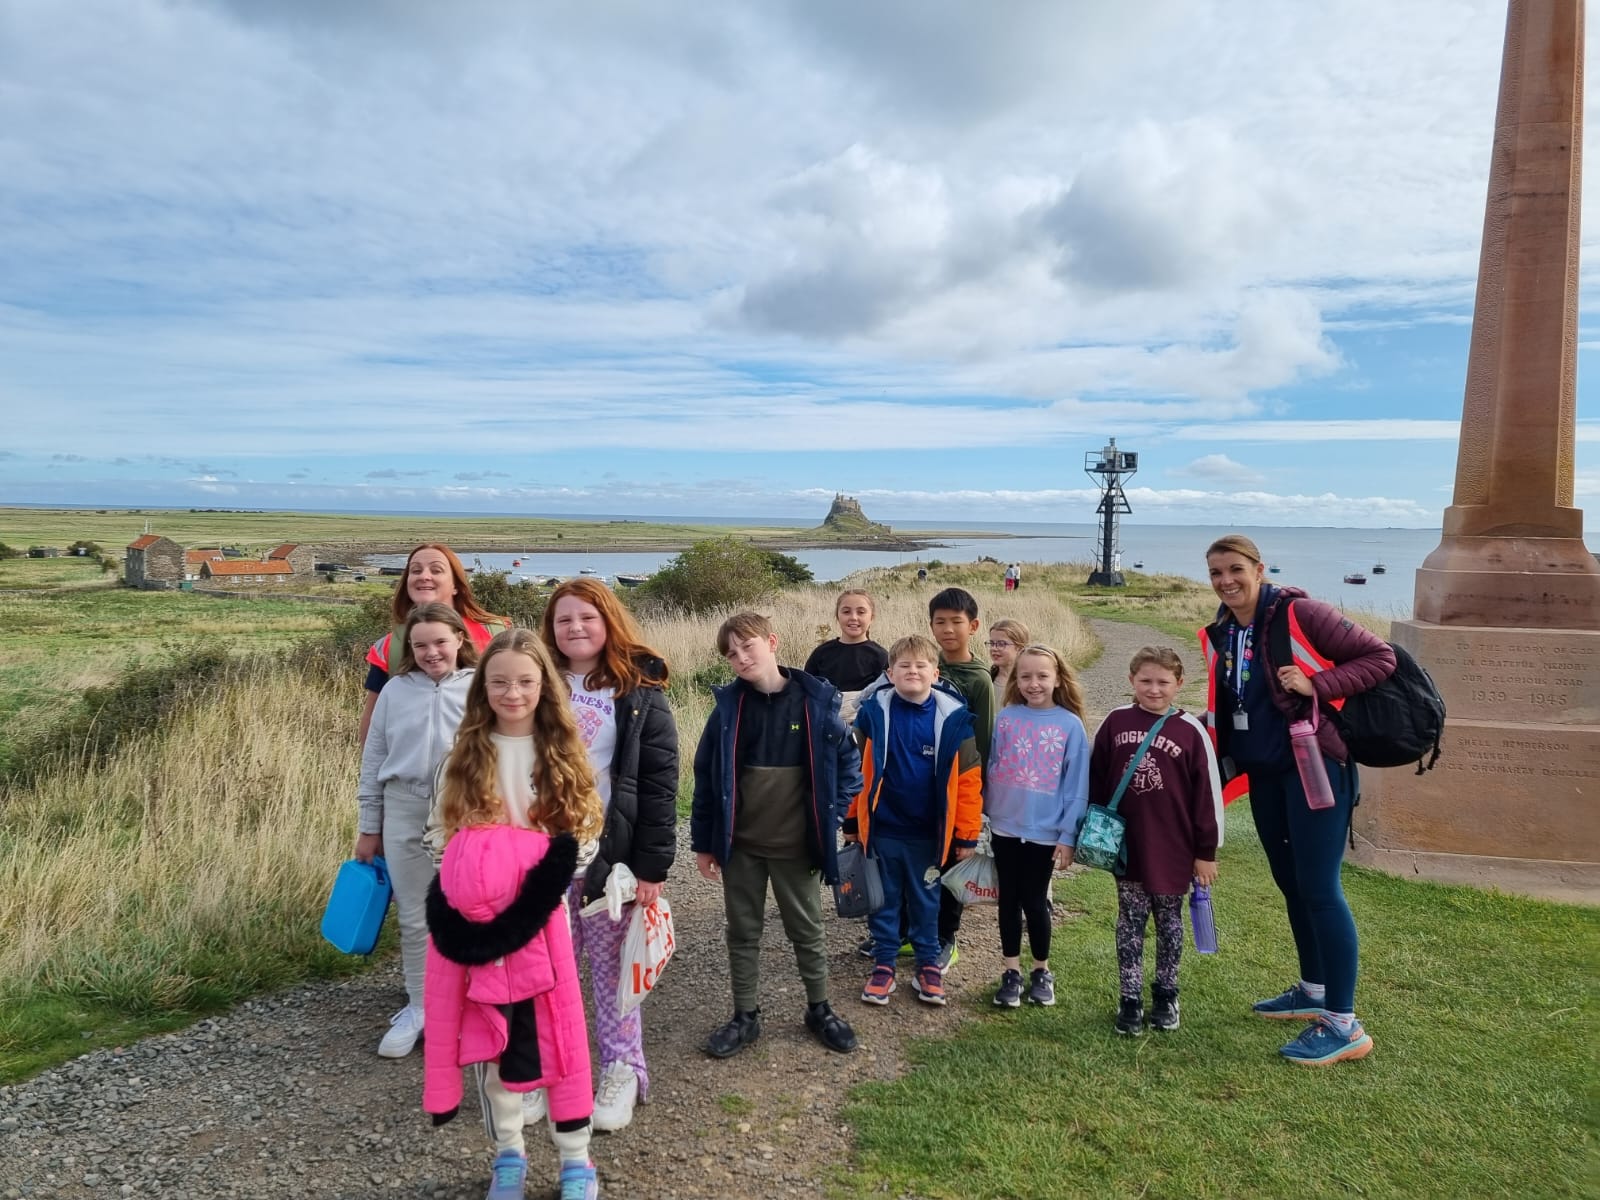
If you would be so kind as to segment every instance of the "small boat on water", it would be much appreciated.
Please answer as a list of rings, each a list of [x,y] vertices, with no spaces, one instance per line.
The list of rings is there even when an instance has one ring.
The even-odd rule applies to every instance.
[[[619,574],[615,577],[618,584],[626,588],[634,588],[642,585],[649,577],[645,575]]]
[[[519,567],[522,565],[522,561],[520,558],[512,559],[512,567]]]
[[[584,567],[586,568],[581,568],[579,574],[586,576],[595,576],[599,574],[594,568]]]
[[[1274,564],[1268,566],[1269,573],[1276,574],[1281,572],[1281,566]]]
[[[1372,574],[1377,575],[1385,574],[1387,570],[1386,564],[1379,562],[1372,567]]]
[[[1355,572],[1344,575],[1343,580],[1346,584],[1359,585],[1364,585],[1368,582],[1365,574],[1358,572]]]
[[[1138,561],[1135,561],[1132,565],[1134,569],[1144,569],[1144,564],[1142,560]]]

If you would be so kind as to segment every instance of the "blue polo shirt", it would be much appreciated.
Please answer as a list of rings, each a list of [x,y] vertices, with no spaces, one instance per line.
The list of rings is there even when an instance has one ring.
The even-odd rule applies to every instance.
[[[926,839],[936,837],[938,832],[934,825],[935,725],[935,701],[932,695],[920,704],[907,701],[896,692],[890,698],[885,768],[877,805],[871,819],[872,833],[907,839]]]

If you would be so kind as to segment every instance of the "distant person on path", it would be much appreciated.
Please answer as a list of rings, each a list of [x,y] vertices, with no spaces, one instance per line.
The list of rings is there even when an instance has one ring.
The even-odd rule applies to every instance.
[[[430,543],[417,546],[408,557],[404,573],[397,582],[391,608],[395,629],[374,644],[366,656],[368,670],[365,685],[366,696],[358,733],[360,743],[365,742],[377,698],[398,661],[396,633],[416,604],[438,602],[449,604],[462,618],[469,637],[480,654],[495,634],[510,627],[510,621],[484,611],[474,599],[467,575],[458,557],[446,545]]]
[[[704,1050],[713,1057],[728,1058],[760,1037],[760,953],[769,882],[806,992],[805,1026],[827,1049],[846,1054],[858,1046],[852,1028],[831,1010],[820,884],[836,882],[838,820],[861,787],[860,754],[839,715],[840,695],[832,685],[777,662],[778,638],[766,616],[746,611],[728,618],[718,630],[717,647],[738,678],[714,691],[714,709],[704,728],[695,757],[691,841],[701,876],[723,885],[734,1014],[709,1036]]]
[[[1032,641],[1027,625],[1015,619],[1004,618],[991,624],[986,645],[990,660],[989,672],[993,683],[994,693],[997,698],[1004,695],[1019,652]]]
[[[1119,1010],[1113,1028],[1122,1035],[1139,1037],[1145,1028],[1143,952],[1148,922],[1154,915],[1157,944],[1149,1028],[1166,1032],[1179,1028],[1178,973],[1184,935],[1182,903],[1192,879],[1209,887],[1217,876],[1216,851],[1222,840],[1222,794],[1215,754],[1203,723],[1174,705],[1184,677],[1182,660],[1170,647],[1139,648],[1129,664],[1129,679],[1135,701],[1108,714],[1095,735],[1088,799],[1094,804],[1107,805],[1149,732],[1164,715],[1168,717],[1144,753],[1119,803],[1118,812],[1125,820],[1126,868],[1117,875],[1118,907],[1116,942],[1119,976]]]
[[[840,691],[844,699],[843,716],[847,723],[853,717],[856,695],[875,680],[888,667],[888,657],[884,647],[870,638],[870,631],[875,612],[871,594],[859,589],[846,589],[836,599],[835,617],[841,636],[822,643],[813,650],[803,667],[806,672],[833,685]]]
[[[643,1051],[640,1009],[617,1016],[622,950],[633,909],[625,906],[621,921],[613,922],[606,911],[580,916],[581,907],[601,897],[614,866],[625,865],[638,880],[637,905],[655,903],[675,856],[678,731],[664,692],[668,677],[667,663],[645,643],[633,619],[608,587],[593,578],[581,577],[561,583],[551,595],[542,620],[541,638],[565,678],[573,711],[592,766],[606,816],[596,859],[574,883],[569,899],[576,957],[589,956],[600,1073],[593,1124],[600,1131],[616,1131],[630,1124],[636,1099],[648,1100],[649,1078]],[[536,1095],[532,1117],[542,1117]]]
[[[1004,589],[1008,593],[1014,590],[1016,585],[1016,581],[1015,564],[1008,564],[1003,573]]]
[[[1026,645],[1008,679],[986,783],[984,808],[989,818],[997,879],[1003,972],[992,1003],[1003,1008],[1019,1008],[1024,994],[1020,960],[1024,915],[1032,960],[1026,995],[1028,1002],[1045,1007],[1055,1005],[1054,977],[1049,968],[1052,928],[1050,893],[1052,871],[1072,864],[1077,830],[1086,808],[1090,758],[1083,718],[1084,697],[1069,665],[1055,649],[1040,645]]]
[[[459,615],[446,603],[423,603],[413,608],[401,631],[400,643],[404,648],[389,686],[379,694],[363,749],[358,790],[359,818],[354,857],[366,863],[382,854],[394,892],[408,1005],[394,1014],[377,1050],[382,1057],[399,1058],[410,1054],[423,1030],[427,931],[424,900],[436,870],[422,839],[433,804],[437,771],[453,745],[478,656]]]
[[[982,764],[987,765],[995,727],[995,690],[989,671],[972,653],[971,641],[981,630],[976,599],[964,589],[953,587],[940,591],[929,602],[930,628],[940,649],[939,666],[942,679],[961,693],[972,713],[975,740]],[[954,966],[958,958],[957,938],[962,916],[962,903],[946,889],[941,889],[939,927],[941,946],[939,965],[942,974]],[[941,869],[950,869],[956,860],[952,856],[941,865]]]
[[[527,1173],[523,1095],[545,1088],[552,1140],[560,1158],[560,1194],[563,1200],[595,1200],[599,1186],[589,1152],[593,1099],[587,1026],[565,901],[574,878],[591,861],[605,819],[585,746],[553,661],[534,632],[515,628],[492,639],[473,678],[458,739],[443,771],[437,833],[446,840],[440,872],[428,895],[424,1107],[439,1125],[455,1117],[462,1099],[462,1066],[472,1066],[485,1126],[495,1149],[490,1198],[521,1198]]]
[[[1293,1062],[1317,1065],[1366,1056],[1374,1044],[1353,1012],[1359,943],[1356,927],[1340,882],[1340,869],[1358,787],[1357,770],[1332,720],[1321,720],[1317,734],[1335,801],[1334,806],[1314,811],[1308,805],[1290,744],[1289,723],[1309,715],[1313,701],[1321,707],[1379,684],[1396,669],[1393,649],[1330,605],[1309,598],[1301,589],[1265,583],[1261,554],[1250,538],[1232,533],[1211,544],[1206,555],[1210,581],[1221,602],[1216,619],[1199,633],[1208,673],[1207,714],[1229,800],[1248,790],[1252,815],[1276,883],[1283,894],[1299,960],[1301,979],[1280,995],[1254,1004],[1254,1012],[1265,1017],[1313,1022],[1279,1051]],[[1286,621],[1294,661],[1280,664],[1272,660],[1272,628]]]

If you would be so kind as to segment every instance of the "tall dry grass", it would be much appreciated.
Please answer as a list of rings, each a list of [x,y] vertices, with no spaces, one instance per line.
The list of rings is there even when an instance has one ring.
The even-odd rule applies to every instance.
[[[307,684],[280,664],[230,688],[218,700],[182,713],[164,730],[135,739],[100,766],[64,768],[10,794],[0,824],[0,988],[15,994],[38,990],[113,1003],[133,1013],[216,1002],[305,974],[308,959],[333,953],[319,942],[316,920],[337,864],[354,840],[358,685]]]

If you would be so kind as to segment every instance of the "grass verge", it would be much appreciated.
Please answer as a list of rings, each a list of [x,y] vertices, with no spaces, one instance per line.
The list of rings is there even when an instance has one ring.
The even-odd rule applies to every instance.
[[[1359,1010],[1376,1044],[1368,1059],[1324,1069],[1296,1068],[1275,1053],[1300,1026],[1249,1017],[1250,1002],[1281,990],[1297,973],[1283,910],[1245,812],[1234,806],[1215,899],[1222,953],[1184,956],[1182,1030],[1130,1040],[1111,1031],[1116,987],[1114,882],[1097,871],[1057,884],[1057,901],[1087,910],[1081,919],[1057,930],[1053,958],[1060,1001],[1056,1009],[995,1013],[986,989],[969,1001],[984,1014],[949,1038],[916,1042],[905,1077],[856,1089],[846,1113],[857,1134],[858,1158],[839,1194],[881,1193],[932,1198],[1073,1197],[1491,1196],[1554,1197],[1593,1195],[1594,995],[1574,977],[1592,957],[1600,922],[1594,910],[1416,882],[1346,867],[1345,881],[1363,938]]]

